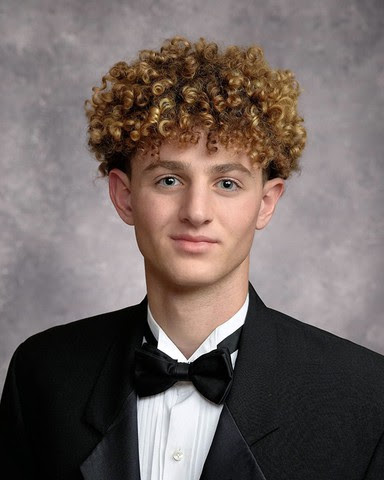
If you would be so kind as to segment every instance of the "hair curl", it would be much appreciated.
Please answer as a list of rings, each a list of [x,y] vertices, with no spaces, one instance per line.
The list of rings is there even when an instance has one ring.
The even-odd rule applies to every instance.
[[[272,70],[265,60],[262,49],[256,45],[246,48],[231,46],[221,53],[217,44],[208,42],[202,38],[194,44],[182,37],[174,37],[163,44],[160,51],[144,50],[140,52],[137,60],[129,64],[123,61],[116,63],[102,79],[101,87],[94,87],[91,99],[85,102],[86,115],[89,121],[89,147],[100,163],[99,170],[103,177],[116,167],[129,172],[129,160],[136,152],[151,149],[156,156],[164,139],[174,140],[182,144],[197,143],[202,130],[207,132],[207,148],[210,153],[218,150],[215,145],[217,141],[226,147],[244,151],[266,171],[267,178],[279,177],[287,178],[291,172],[298,169],[298,161],[305,145],[306,133],[302,119],[297,112],[297,100],[300,90],[294,75],[290,70]]]

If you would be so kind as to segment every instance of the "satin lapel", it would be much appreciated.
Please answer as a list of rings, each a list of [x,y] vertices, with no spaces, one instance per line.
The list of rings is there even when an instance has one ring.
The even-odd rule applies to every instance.
[[[250,284],[249,292],[250,298],[248,311],[239,346],[239,351],[235,367],[233,384],[226,403],[240,431],[249,445],[253,444],[274,431],[279,427],[279,414],[278,367],[278,342],[276,329],[272,320],[270,310],[264,305]]]
[[[239,480],[266,480],[261,470],[239,430],[235,422],[226,405],[224,405],[213,443],[208,454],[200,480]]]
[[[81,466],[81,470],[86,480],[136,480],[140,480],[138,448],[137,427],[136,394],[133,390],[133,362],[135,348],[141,344],[147,311],[146,299],[141,304],[126,310],[126,317],[122,323],[122,327],[106,358],[87,405],[84,420],[102,434],[101,440]]]
[[[276,374],[277,366],[277,338],[275,329],[269,320],[270,314],[250,284],[249,292],[250,300],[248,311],[239,346],[239,352],[236,362],[233,385],[219,420],[218,426],[200,480],[228,479],[255,480],[266,480],[260,466],[250,450],[250,446],[278,429],[279,425],[278,398]]]
[[[140,475],[138,445],[137,429],[136,394],[132,391],[126,401],[120,414],[88,458],[83,463],[80,468],[85,480],[140,480]]]

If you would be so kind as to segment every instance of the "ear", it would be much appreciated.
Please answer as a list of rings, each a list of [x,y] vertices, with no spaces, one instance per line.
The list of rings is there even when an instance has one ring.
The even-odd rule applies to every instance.
[[[266,182],[263,187],[263,195],[260,207],[258,218],[256,224],[256,229],[259,230],[263,229],[269,222],[273,214],[279,199],[284,191],[284,180],[280,178],[275,178]]]
[[[117,212],[122,220],[129,225],[134,225],[133,212],[131,202],[131,182],[126,173],[116,168],[109,171],[109,194],[112,202]]]

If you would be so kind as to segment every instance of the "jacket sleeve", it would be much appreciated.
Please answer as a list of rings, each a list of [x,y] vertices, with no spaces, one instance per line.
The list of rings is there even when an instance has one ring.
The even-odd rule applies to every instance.
[[[384,478],[384,432],[383,432],[372,457],[365,475],[363,480],[378,480]]]
[[[7,474],[3,478],[9,478],[13,480],[33,480],[37,478],[35,471],[35,465],[31,448],[24,422],[23,414],[17,381],[17,368],[20,346],[14,354],[9,367],[4,387],[0,405],[0,459],[1,471]]]

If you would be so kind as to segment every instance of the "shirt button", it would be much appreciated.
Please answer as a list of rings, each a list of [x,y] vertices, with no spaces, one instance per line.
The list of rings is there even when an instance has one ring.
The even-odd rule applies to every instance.
[[[181,449],[178,449],[174,451],[173,455],[172,455],[174,460],[177,461],[181,461],[183,459],[184,455]]]

